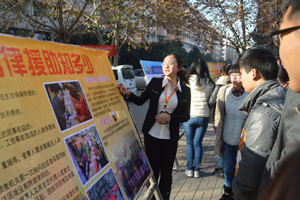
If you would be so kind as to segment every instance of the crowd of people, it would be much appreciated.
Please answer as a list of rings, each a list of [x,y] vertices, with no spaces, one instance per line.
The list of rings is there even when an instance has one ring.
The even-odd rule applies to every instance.
[[[211,79],[208,68],[204,61],[200,59],[195,60],[183,77],[181,57],[174,53],[165,57],[162,65],[165,78],[153,78],[139,98],[133,94],[121,84],[117,86],[126,99],[140,106],[150,98],[150,103],[142,131],[145,136],[145,150],[156,179],[159,180],[159,188],[163,199],[169,199],[172,181],[172,168],[178,143],[179,123],[183,123],[184,130],[186,135],[186,176],[200,178],[201,162],[203,153],[202,140],[207,128],[209,118],[214,117],[215,151],[218,156],[218,166],[213,173],[217,176],[224,178],[224,192],[220,200],[251,200],[300,199],[300,194],[297,189],[300,178],[299,173],[300,133],[300,68],[296,67],[300,60],[299,52],[300,42],[300,5],[298,0],[283,0],[281,10],[284,18],[279,30],[271,33],[273,42],[279,49],[282,66],[278,66],[276,59],[270,50],[258,47],[249,48],[240,56],[236,64],[223,66],[221,70],[221,76],[215,84]]]
[[[300,69],[296,66],[300,61],[300,29],[300,3],[296,0],[284,0],[282,4],[283,21],[279,30],[272,33],[272,40],[279,48],[282,66],[278,66],[276,59],[270,50],[258,47],[249,48],[240,56],[236,64],[222,66],[221,75],[215,84],[210,77],[209,70],[204,61],[200,59],[195,60],[183,77],[181,57],[174,53],[165,57],[162,65],[165,78],[153,78],[139,98],[133,94],[121,84],[117,86],[126,99],[140,106],[150,98],[149,108],[147,112],[142,131],[145,136],[144,142],[147,156],[154,173],[155,179],[159,181],[159,188],[163,199],[169,199],[172,182],[172,169],[178,143],[179,123],[183,123],[184,130],[186,135],[186,176],[200,178],[201,162],[203,153],[202,141],[208,125],[209,116],[214,118],[215,151],[218,156],[218,166],[213,173],[217,176],[224,178],[224,192],[220,200],[277,199],[298,199],[300,195],[296,188],[300,178],[298,174],[299,141],[300,103]]]

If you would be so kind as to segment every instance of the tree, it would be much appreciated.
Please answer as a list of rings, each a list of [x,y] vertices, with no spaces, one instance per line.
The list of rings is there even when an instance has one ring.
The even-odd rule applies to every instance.
[[[90,8],[91,8],[90,4],[94,1],[90,0],[49,0],[45,1],[33,0],[7,0],[2,3],[2,8],[6,9],[6,12],[12,13],[10,14],[6,13],[6,18],[1,21],[1,26],[11,26],[16,23],[25,22],[27,28],[30,27],[36,30],[52,33],[64,43],[69,43],[73,35],[85,24],[93,17],[95,12],[101,5],[101,1],[100,0],[93,10],[89,11],[89,15],[84,14]],[[14,5],[13,9],[7,9],[12,6],[10,5]]]
[[[126,44],[123,47],[120,52],[120,64],[128,64],[133,65],[134,69],[139,68],[140,64],[140,60],[159,61],[163,61],[164,57],[168,55],[168,54],[175,53],[179,54],[182,58],[183,62],[183,65],[187,65],[187,53],[185,49],[183,48],[183,44],[179,41],[172,41],[166,42],[167,41],[160,43],[152,43],[150,49],[146,50],[143,48],[134,48],[130,45]]]
[[[195,45],[189,53],[188,52],[187,59],[187,66],[190,66],[192,62],[196,59],[200,58],[201,53],[199,49],[199,47],[198,49]]]
[[[113,1],[109,0],[102,0],[100,8],[94,14],[94,18],[90,18],[91,26],[95,26],[95,33],[99,41],[99,45],[116,45],[115,56],[112,62],[113,65],[118,65],[119,53],[122,47],[126,42],[134,47],[147,46],[147,41],[146,43],[145,38],[150,36],[155,31],[156,24],[153,19],[153,16],[149,15],[147,11],[151,9],[152,1],[150,0],[129,0],[125,1],[121,0],[117,0]],[[110,38],[106,40],[105,37]]]
[[[224,39],[230,41],[231,45],[236,51],[238,55],[254,44],[253,38],[253,32],[257,26],[261,26],[259,22],[265,22],[265,34],[268,35],[277,25],[278,19],[281,18],[277,8],[281,0],[194,0],[192,8],[189,9],[194,18],[194,23],[188,24],[187,22],[186,31],[197,29],[197,27],[205,27],[208,38],[215,38],[215,40],[206,40],[207,44],[217,44],[213,41]],[[204,23],[204,19],[210,21],[210,23]]]
[[[211,62],[214,61],[213,56],[212,58],[211,54],[202,54],[200,58],[203,60],[207,62]]]
[[[114,60],[111,64],[118,65],[118,55],[124,44],[128,43],[133,48],[144,48],[148,50],[153,42],[157,42],[156,35],[163,26],[168,32],[169,40],[175,40],[182,31],[181,27],[182,25],[181,20],[185,15],[186,8],[183,9],[183,2],[186,0],[174,1],[164,1],[142,0],[126,0],[128,1],[118,0],[113,1],[109,0],[103,0],[100,9],[95,13],[96,17],[91,21],[96,28],[96,34],[100,44],[102,45],[109,44],[116,45],[116,50]],[[105,40],[103,36],[107,36],[112,40]]]

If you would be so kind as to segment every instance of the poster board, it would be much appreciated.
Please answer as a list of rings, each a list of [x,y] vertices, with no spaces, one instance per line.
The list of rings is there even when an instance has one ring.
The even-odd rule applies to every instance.
[[[74,200],[81,199],[137,199],[142,189],[153,174],[149,165],[137,133],[125,103],[116,86],[116,82],[108,58],[108,52],[58,43],[37,41],[0,34],[0,128],[0,150],[1,154],[0,163],[0,199],[33,199],[37,200],[52,199],[59,200],[70,199]]]
[[[164,77],[164,74],[162,68],[162,62],[154,61],[152,61],[140,60],[140,63],[144,72],[145,76],[145,80],[147,85],[151,80],[154,77],[158,77],[156,78],[163,77]]]
[[[207,64],[209,68],[211,77],[214,82],[220,77],[220,70],[225,63],[220,63],[208,62]]]

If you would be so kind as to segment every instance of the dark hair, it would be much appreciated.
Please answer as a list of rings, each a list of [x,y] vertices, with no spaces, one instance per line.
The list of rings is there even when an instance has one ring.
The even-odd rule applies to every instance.
[[[206,82],[212,82],[210,83],[214,84],[213,80],[212,80],[210,75],[208,66],[206,64],[203,60],[199,58],[200,59],[195,59],[192,63],[187,73],[187,77],[188,77],[192,74],[196,74],[197,76],[197,80],[196,82],[198,86],[199,86],[203,85],[201,83],[203,79],[205,83]]]
[[[277,78],[280,84],[284,84],[288,82],[289,81],[289,77],[286,70],[285,69],[282,65],[280,66],[279,66],[278,70],[278,74]]]
[[[292,8],[290,13],[288,17],[290,17],[294,14],[296,13],[300,13],[300,1],[298,0],[283,0],[281,7],[281,11],[283,15],[285,14],[289,6],[293,7]]]
[[[238,65],[239,64],[235,64],[231,66],[229,70],[228,75],[230,75],[232,73],[240,73],[240,69]]]
[[[264,191],[263,195],[258,199],[263,200],[280,200],[278,199],[291,200],[300,199],[299,187],[300,181],[300,151],[299,144],[297,144],[296,149],[293,153],[289,154],[278,167],[278,171],[276,171],[277,177],[276,175],[275,179],[270,182]]]
[[[256,69],[259,72],[263,79],[268,80],[276,79],[277,78],[278,70],[278,65],[276,59],[270,50],[259,47],[254,47],[246,50],[241,56],[238,61],[238,64],[240,68],[244,68],[247,73],[249,73],[252,69]]]
[[[76,90],[72,89],[70,89],[70,94],[74,99],[79,100],[80,97],[79,96]]]
[[[224,64],[220,70],[221,74],[223,72],[227,73],[225,74],[228,75],[229,69],[230,69],[232,65],[230,64],[225,64],[225,66]]]
[[[175,53],[171,53],[173,54],[170,54],[166,56],[165,56],[164,60],[167,56],[174,56],[178,65],[178,67],[181,69],[177,72],[177,76],[181,79],[180,80],[183,84],[187,84],[189,83],[182,69],[182,60],[180,55]]]
[[[52,92],[56,93],[56,94],[60,92],[58,91],[62,91],[62,90],[59,84],[55,83],[57,84],[53,84],[49,85],[49,87],[51,91]]]

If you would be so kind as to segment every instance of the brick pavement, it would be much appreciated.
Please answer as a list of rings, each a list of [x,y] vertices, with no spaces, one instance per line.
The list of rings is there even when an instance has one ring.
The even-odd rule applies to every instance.
[[[212,128],[213,127],[209,126],[203,140],[203,152],[204,150],[201,166],[200,174],[200,178],[189,178],[185,175],[186,165],[186,160],[185,149],[186,143],[185,134],[179,141],[177,156],[177,160],[179,165],[180,171],[173,170],[173,181],[170,199],[177,200],[196,200],[200,199],[213,200],[217,200],[221,197],[223,190],[224,179],[217,178],[211,174],[216,166],[217,168],[217,160],[216,155],[214,152],[214,137],[212,133]]]

